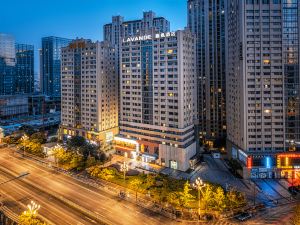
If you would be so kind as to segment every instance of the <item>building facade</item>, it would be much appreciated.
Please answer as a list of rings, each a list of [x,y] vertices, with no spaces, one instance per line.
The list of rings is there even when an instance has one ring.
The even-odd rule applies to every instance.
[[[60,137],[61,139],[77,135],[82,136],[92,141],[100,143],[101,148],[112,142],[114,135],[118,133],[118,90],[117,73],[115,67],[115,49],[107,42],[98,42],[94,43],[89,40],[79,39],[72,42],[66,47],[62,49],[62,62],[61,66],[62,72],[62,99],[61,105],[62,121],[60,129]]]
[[[16,73],[14,85],[15,93],[33,93],[34,91],[34,47],[33,45],[21,44],[16,44],[15,48],[16,52]]]
[[[0,95],[10,95],[14,93],[15,70],[16,59],[14,58],[16,57],[15,52],[15,40],[13,36],[8,34],[0,33]]]
[[[28,96],[26,95],[8,95],[4,96],[1,96],[0,99],[0,121],[2,122],[11,119],[15,119],[19,117],[29,116],[28,115]]]
[[[139,20],[124,21],[124,18],[121,16],[112,16],[112,22],[104,25],[103,30],[103,35],[104,41],[110,42],[113,46],[117,46],[119,47],[122,43],[122,38],[136,35],[140,33],[145,33],[145,31],[154,29],[158,32],[168,32],[170,29],[170,25],[169,21],[162,17],[156,17],[155,13],[151,11],[143,12],[143,18]],[[118,49],[117,47],[114,48]]]
[[[299,142],[299,60],[299,43],[298,39],[299,33],[298,24],[299,16],[299,1],[275,0],[249,0],[245,1],[231,0],[228,3],[228,55],[227,92],[227,128],[228,150],[233,158],[237,158],[248,168],[245,176],[256,176],[252,169],[258,172],[257,168],[267,169],[269,177],[274,175],[273,170],[276,164],[276,156],[283,152],[296,150]]]
[[[122,43],[122,38],[132,36],[144,33],[148,30],[155,30],[158,32],[168,32],[170,29],[170,25],[169,21],[162,17],[156,17],[155,13],[151,11],[143,12],[143,18],[138,20],[125,21],[122,16],[112,16],[112,22],[104,25],[103,28],[103,37],[104,41],[108,41],[116,50],[116,57],[119,59],[120,57],[120,50]],[[120,84],[120,61],[121,60],[116,60],[116,66],[118,74],[118,83]],[[120,104],[120,95],[119,97],[119,106]]]
[[[154,162],[161,165],[184,171],[190,167],[189,160],[196,154],[195,125],[197,118],[197,85],[195,72],[196,68],[195,40],[192,34],[188,31],[182,31],[161,33],[154,31],[138,36],[130,36],[123,38],[120,53],[120,83],[120,103],[120,135],[115,138],[115,147],[118,152],[128,157],[134,158],[140,156],[144,162]]]
[[[42,93],[49,96],[60,96],[61,94],[61,48],[66,46],[72,41],[69,39],[56,37],[50,36],[52,37],[46,37],[42,38],[42,48],[40,53],[41,63],[41,72],[40,76],[41,88]]]
[[[202,142],[212,146],[214,141],[226,138],[226,73],[225,50],[225,21],[225,5],[224,0],[214,0],[210,1],[204,0],[188,0],[188,28],[195,34],[197,42],[197,77],[198,83],[199,131],[199,137]]]

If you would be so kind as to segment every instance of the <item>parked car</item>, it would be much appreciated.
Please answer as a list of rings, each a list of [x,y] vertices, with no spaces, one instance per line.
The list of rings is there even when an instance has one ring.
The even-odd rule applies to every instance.
[[[242,213],[236,217],[239,221],[245,221],[251,218],[252,216],[252,214],[247,212],[244,212]]]
[[[294,186],[290,186],[289,188],[288,186],[288,191],[293,195],[297,195],[299,193],[299,189],[298,188]]]

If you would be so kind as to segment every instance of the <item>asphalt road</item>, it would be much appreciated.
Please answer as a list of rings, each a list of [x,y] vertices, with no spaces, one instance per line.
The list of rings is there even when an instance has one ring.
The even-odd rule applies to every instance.
[[[110,224],[134,225],[147,224],[151,225],[158,224],[178,224],[178,223],[158,214],[142,208],[97,189],[86,185],[70,177],[34,163],[17,155],[13,155],[8,149],[0,149],[0,182],[9,179],[12,175],[16,176],[25,171],[31,174],[22,180],[14,181],[1,186],[0,189],[5,195],[6,205],[14,210],[19,212],[24,210],[26,206],[32,199],[41,205],[40,214],[48,220],[58,225],[73,224],[99,224],[94,217],[84,211],[84,209],[101,219],[100,220]],[[58,195],[80,208],[72,207],[57,198]]]

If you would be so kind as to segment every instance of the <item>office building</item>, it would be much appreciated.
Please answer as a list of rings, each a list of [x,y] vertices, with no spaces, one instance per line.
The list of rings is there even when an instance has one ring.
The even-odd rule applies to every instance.
[[[20,117],[28,116],[28,96],[26,95],[7,95],[3,96],[0,96],[0,122],[5,122],[6,120],[19,118]]]
[[[114,135],[118,133],[118,90],[117,75],[115,67],[115,49],[107,42],[98,42],[94,43],[89,40],[82,39],[78,39],[69,44],[68,46],[62,49],[62,100],[61,105],[62,121],[60,129],[60,138],[65,139],[71,136],[82,136],[89,140],[100,144],[101,148],[112,142]]]
[[[14,87],[15,93],[33,93],[34,91],[34,47],[33,45],[21,44],[17,44],[15,45],[16,55],[16,74],[15,78]]]
[[[61,86],[61,48],[66,46],[72,41],[69,39],[56,37],[50,36],[52,37],[46,37],[42,38],[42,48],[40,54],[41,62],[41,72],[40,76],[41,88],[42,93],[49,96],[60,96]]]
[[[197,42],[197,69],[198,83],[199,131],[199,137],[201,142],[210,146],[217,142],[226,137],[226,74],[225,51],[225,9],[224,0],[215,0],[211,1],[203,0],[188,0],[188,28],[195,34]]]
[[[187,170],[190,165],[190,159],[196,154],[195,125],[197,122],[197,96],[195,40],[193,36],[188,30],[173,32],[158,32],[154,30],[137,36],[132,36],[124,37],[122,41],[122,46],[120,50],[121,73],[120,94],[121,98],[120,113],[120,135],[115,138],[114,142],[117,152],[131,158],[140,157],[143,161],[157,163],[163,166],[169,167],[183,171]]]
[[[6,34],[0,33],[0,95],[9,95],[13,94],[14,90],[15,70],[15,41],[14,37],[8,34]]]
[[[7,66],[15,66],[15,39],[12,35],[1,33],[0,34],[0,58],[3,58]]]
[[[227,129],[228,149],[232,157],[236,158],[246,166],[248,170],[244,169],[244,177],[273,177],[277,156],[286,151],[296,151],[299,147],[299,68],[299,43],[298,39],[299,31],[299,1],[277,0],[249,0],[245,1],[231,0],[228,4],[228,41],[227,106]],[[256,168],[265,168],[262,174]]]

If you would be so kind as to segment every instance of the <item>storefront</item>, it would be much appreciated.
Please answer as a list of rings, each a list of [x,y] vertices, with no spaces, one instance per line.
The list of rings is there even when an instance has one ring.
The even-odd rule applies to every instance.
[[[154,155],[150,155],[150,154],[145,153],[141,155],[142,159],[143,162],[150,163],[156,163],[156,161],[158,157]]]
[[[287,153],[283,154],[278,154],[277,157],[277,176],[278,178],[295,179],[300,179],[300,153]]]
[[[139,154],[139,144],[137,141],[130,139],[122,137],[117,136],[115,137],[114,138],[113,145],[115,149],[117,154],[122,155],[127,158],[129,158],[136,159],[136,158]]]

